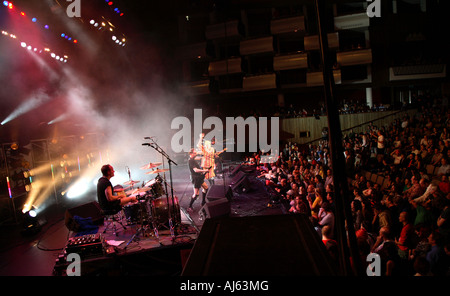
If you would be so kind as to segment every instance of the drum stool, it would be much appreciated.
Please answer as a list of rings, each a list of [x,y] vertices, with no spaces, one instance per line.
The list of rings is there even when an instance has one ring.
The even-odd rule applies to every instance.
[[[117,232],[117,228],[116,224],[118,223],[122,226],[125,231],[126,227],[122,223],[123,216],[122,218],[122,210],[118,211],[102,211],[103,216],[104,214],[105,219],[107,222],[107,224],[103,232],[104,233],[111,228],[112,228],[113,232],[114,235],[118,236]]]

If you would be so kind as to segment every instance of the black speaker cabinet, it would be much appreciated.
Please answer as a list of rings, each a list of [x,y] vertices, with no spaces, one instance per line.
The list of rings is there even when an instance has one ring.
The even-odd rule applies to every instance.
[[[208,202],[201,208],[199,212],[199,216],[203,217],[205,219],[215,218],[216,217],[227,216],[230,214],[231,210],[231,206],[229,201],[225,198],[221,198],[214,201]]]
[[[222,217],[205,220],[201,230],[183,270],[182,276],[328,276],[339,275],[336,267],[319,236],[306,216],[299,215],[281,215],[234,217]]]
[[[247,192],[251,189],[251,185],[249,180],[248,179],[248,175],[240,171],[232,181],[230,185],[231,188],[233,192],[241,193],[246,192]]]
[[[229,175],[231,177],[235,176],[240,170],[242,165],[239,165],[237,166],[233,169],[231,171]],[[230,168],[231,170],[231,167]]]
[[[67,209],[65,215],[65,224],[68,229],[72,231],[77,231],[77,229],[74,229],[78,226],[74,222],[73,216],[78,216],[82,218],[91,218],[94,224],[99,225],[104,222],[104,217],[102,214],[101,209],[98,202],[91,202],[73,208]]]
[[[210,201],[219,200],[217,199],[225,198],[229,201],[231,201],[233,197],[233,193],[231,188],[230,186],[218,185],[214,185],[209,188],[209,189],[206,196],[207,200]]]

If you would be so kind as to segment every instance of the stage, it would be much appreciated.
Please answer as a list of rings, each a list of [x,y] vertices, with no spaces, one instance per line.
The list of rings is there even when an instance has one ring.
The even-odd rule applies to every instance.
[[[102,243],[102,252],[87,250],[85,258],[81,257],[81,275],[158,275],[173,276],[180,275],[206,220],[217,216],[242,217],[285,214],[287,210],[280,204],[270,204],[271,196],[263,182],[252,172],[245,174],[245,183],[233,184],[237,177],[235,173],[240,164],[233,162],[226,165],[223,172],[215,181],[216,195],[211,191],[205,207],[201,207],[201,195],[193,206],[194,211],[186,211],[193,191],[189,176],[189,171],[186,164],[180,164],[172,169],[174,195],[178,201],[175,211],[179,218],[172,229],[167,220],[155,227],[146,223],[132,222],[128,223],[126,215],[121,215],[126,229],[117,224],[117,235],[110,229],[104,232],[107,222],[99,225],[95,233],[83,236],[78,233],[78,237],[89,237],[89,235],[97,235],[96,239]],[[79,205],[56,206],[46,214],[45,222],[40,232],[33,235],[25,236],[18,234],[20,227],[13,226],[3,227],[0,275],[25,276],[64,276],[71,262],[67,261],[67,249],[69,241],[77,238],[77,233],[68,230],[64,220],[67,210],[96,201],[92,192],[89,197],[79,202]],[[223,196],[217,196],[217,189],[223,189]],[[164,208],[159,208],[158,212],[164,212]],[[165,199],[165,195],[159,198]],[[141,228],[142,232],[137,231]]]

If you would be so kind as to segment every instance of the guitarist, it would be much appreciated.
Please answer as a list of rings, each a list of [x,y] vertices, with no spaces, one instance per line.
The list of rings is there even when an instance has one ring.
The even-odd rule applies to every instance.
[[[203,143],[202,145],[205,134],[201,132],[197,147],[202,151],[203,155],[201,163],[202,168],[203,167],[210,167],[209,171],[206,173],[205,178],[209,181],[210,185],[214,185],[215,169],[215,158],[225,151],[226,151],[226,148],[220,152],[216,152],[215,148],[211,145],[211,141],[204,141],[204,145]]]
[[[205,203],[205,200],[208,188],[208,186],[205,181],[205,175],[209,172],[210,168],[206,169],[202,169],[198,163],[195,158],[197,154],[196,149],[191,149],[189,153],[188,167],[190,171],[191,177],[191,181],[193,185],[194,191],[189,204],[188,211],[193,211],[192,205],[199,195],[200,188],[202,188],[202,207]]]

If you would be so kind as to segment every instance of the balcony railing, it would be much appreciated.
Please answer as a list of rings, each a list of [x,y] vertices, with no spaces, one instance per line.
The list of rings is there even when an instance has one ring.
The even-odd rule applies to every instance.
[[[306,68],[308,67],[308,61],[307,54],[305,53],[298,53],[294,54],[276,56],[274,57],[273,66],[275,71],[288,70]]]
[[[272,52],[274,51],[273,40],[273,36],[268,36],[270,37],[266,37],[246,40],[242,40],[240,43],[240,54],[243,55],[247,55],[263,53]]]
[[[370,20],[367,14],[365,13],[359,13],[357,14],[353,14],[341,16],[334,17],[334,26],[336,30],[342,30],[353,29],[369,27],[370,25]]]
[[[271,20],[271,24],[270,28],[273,35],[288,33],[295,33],[305,31],[305,24],[304,17],[302,16],[297,16],[295,17],[285,18],[273,20]]]
[[[360,49],[358,50],[342,52],[338,52],[336,57],[337,59],[337,63],[341,66],[349,66],[356,65],[371,64],[372,62],[372,50],[370,49]]]

